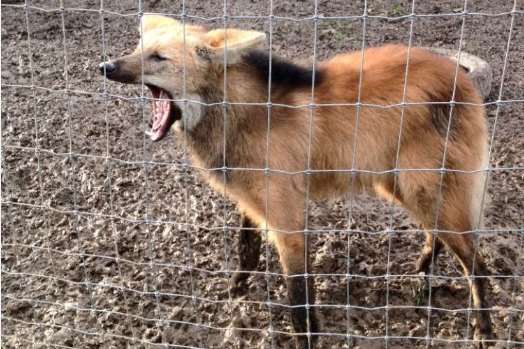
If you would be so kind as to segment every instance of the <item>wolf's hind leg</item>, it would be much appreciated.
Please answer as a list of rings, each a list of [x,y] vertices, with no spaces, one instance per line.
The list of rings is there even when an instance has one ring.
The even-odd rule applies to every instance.
[[[416,273],[424,272],[426,275],[430,272],[431,264],[435,262],[438,256],[442,249],[443,245],[442,241],[436,237],[430,232],[426,232],[426,239],[425,244],[422,249],[418,260],[416,264]]]

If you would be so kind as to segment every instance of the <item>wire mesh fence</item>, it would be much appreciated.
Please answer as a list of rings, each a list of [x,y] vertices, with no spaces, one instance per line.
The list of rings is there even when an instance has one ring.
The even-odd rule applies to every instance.
[[[280,267],[278,254],[268,239],[269,231],[286,234],[293,232],[264,224],[249,230],[262,236],[261,260],[255,270],[240,270],[238,250],[244,252],[237,236],[246,227],[230,197],[228,177],[232,173],[263,174],[264,216],[269,218],[272,178],[305,178],[303,232],[311,261],[298,276],[305,276],[306,301],[310,282],[315,283],[316,300],[307,306],[307,334],[319,339],[315,346],[330,348],[462,347],[479,344],[473,334],[474,306],[468,283],[475,279],[488,279],[487,306],[494,327],[488,345],[512,348],[524,345],[524,218],[523,95],[524,68],[522,64],[524,7],[518,1],[498,2],[481,1],[411,2],[364,1],[352,4],[341,1],[284,2],[280,1],[118,1],[11,1],[2,3],[2,339],[6,348],[164,347],[183,348],[259,347],[278,348],[291,346],[296,335],[287,314],[298,306],[287,303],[286,274]],[[127,86],[115,83],[98,74],[98,64],[130,52],[144,33],[142,18],[152,13],[179,20],[184,31],[182,51],[192,47],[185,35],[190,24],[222,29],[242,28],[266,32],[268,61],[267,101],[237,100],[224,93],[218,101],[203,100],[186,90],[190,77],[185,60],[179,69],[180,96],[169,96],[186,113],[195,106],[203,109],[220,108],[226,125],[232,108],[265,108],[265,149],[257,166],[233,166],[227,157],[228,134],[223,127],[221,157],[211,167],[190,161],[192,148],[172,134],[161,142],[151,142],[146,134],[151,98],[146,84]],[[459,232],[434,226],[435,234],[478,234],[474,253],[486,259],[487,275],[464,276],[452,253],[434,259],[428,276],[414,271],[424,237],[424,231],[402,210],[364,194],[352,194],[331,202],[313,202],[311,186],[316,174],[346,174],[351,188],[357,176],[392,176],[394,197],[400,175],[408,173],[438,173],[442,192],[444,176],[486,174],[487,178],[480,201],[485,217],[484,226]],[[384,169],[359,167],[356,154],[359,126],[355,127],[350,165],[343,168],[316,168],[313,162],[314,125],[322,108],[353,108],[356,126],[367,110],[398,110],[399,124],[393,165]],[[445,104],[449,113],[445,129],[441,167],[404,167],[399,163],[404,124],[410,107]],[[407,98],[411,51],[420,46],[455,50],[452,98],[448,101],[413,101]],[[482,106],[487,109],[489,162],[485,168],[467,169],[446,167],[446,155],[452,132],[453,108]],[[384,103],[370,102],[361,96],[366,49],[393,42],[407,46],[401,99]],[[356,101],[318,103],[318,69],[324,59],[350,51],[361,52],[356,79]],[[308,131],[304,166],[298,169],[274,166],[273,122],[281,111],[303,110]],[[311,82],[303,103],[284,103],[278,100],[278,82],[273,81],[273,57],[306,58],[302,65],[312,69]],[[491,91],[480,104],[455,99],[461,59],[468,52],[489,61],[493,72]],[[238,298],[232,291],[234,273],[250,273],[246,293]],[[214,192],[202,179],[214,175],[223,190]],[[311,332],[312,312],[319,318],[320,328]],[[228,79],[233,79],[224,68],[223,91],[228,91]],[[144,56],[139,67],[144,82]]]

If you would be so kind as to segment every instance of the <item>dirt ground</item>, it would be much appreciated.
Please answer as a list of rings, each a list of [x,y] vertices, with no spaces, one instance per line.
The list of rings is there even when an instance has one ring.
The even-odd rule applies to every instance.
[[[144,138],[148,109],[144,114],[137,99],[141,89],[108,82],[107,93],[118,97],[103,98],[104,82],[96,68],[106,55],[115,57],[137,44],[137,1],[104,1],[105,13],[101,17],[99,0],[65,0],[65,12],[56,11],[60,1],[39,0],[28,10],[29,38],[24,8],[7,6],[23,2],[2,1],[1,26],[2,127],[2,348],[147,348],[151,347],[244,348],[289,348],[293,341],[286,311],[285,290],[275,250],[266,244],[258,271],[251,279],[249,295],[236,301],[227,293],[230,271],[237,267],[236,238],[239,216],[232,204],[211,191],[187,165],[184,149],[172,137],[154,144]],[[310,208],[313,250],[313,268],[318,294],[316,304],[323,331],[319,348],[384,348],[387,333],[389,348],[443,347],[463,348],[465,344],[445,341],[471,338],[472,332],[467,323],[468,289],[455,260],[445,252],[437,261],[431,299],[415,296],[423,278],[412,274],[424,236],[404,212],[366,196],[355,198],[350,215],[347,201],[314,204]],[[487,106],[491,133],[497,119],[491,160],[490,201],[485,213],[485,230],[479,242],[490,273],[488,299],[498,347],[508,347],[506,340],[524,343],[524,29],[524,12],[514,13],[514,26],[504,79],[501,83],[511,18],[512,1],[480,0],[468,3],[468,12],[484,13],[465,17],[463,49],[488,61],[493,69],[493,86],[487,102],[521,100]],[[304,18],[314,14],[314,2],[274,0],[273,52],[289,58],[309,60],[313,53],[314,26],[310,20],[294,21],[281,17]],[[417,1],[415,13],[428,15],[415,18],[412,39],[415,46],[458,48],[463,1]],[[409,34],[410,1],[369,0],[365,37],[366,47],[395,42],[408,43]],[[363,23],[361,18],[319,20],[317,54],[319,59],[361,48]],[[192,21],[222,27],[223,1],[186,1],[185,10],[188,15],[217,19]],[[317,12],[325,17],[362,15],[364,1],[320,0]],[[227,2],[228,16],[269,16],[269,1],[241,0]],[[180,1],[144,1],[144,11],[177,14],[183,10]],[[268,18],[230,18],[230,26],[268,30]],[[372,16],[402,17],[390,21]],[[427,305],[435,306],[428,319]]]

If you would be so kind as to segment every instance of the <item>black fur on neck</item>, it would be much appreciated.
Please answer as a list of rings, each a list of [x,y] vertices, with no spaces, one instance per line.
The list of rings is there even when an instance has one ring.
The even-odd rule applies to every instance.
[[[272,54],[271,61],[271,82],[272,88],[284,87],[288,89],[297,88],[311,87],[313,82],[313,73],[315,77],[315,86],[319,85],[322,82],[324,73],[317,69],[314,72],[312,68],[303,67]],[[269,61],[269,55],[267,52],[260,50],[251,50],[242,57],[245,63],[253,67],[261,79],[267,83],[269,79],[270,66]]]

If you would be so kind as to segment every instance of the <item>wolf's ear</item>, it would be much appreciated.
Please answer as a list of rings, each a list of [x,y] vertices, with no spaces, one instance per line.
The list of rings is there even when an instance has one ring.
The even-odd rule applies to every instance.
[[[178,26],[180,25],[179,21],[169,17],[158,15],[150,15],[146,14],[142,16],[141,23],[138,28],[139,32],[146,32],[160,27],[171,26]]]
[[[198,55],[205,59],[218,64],[222,64],[226,61],[224,56],[227,52],[227,64],[234,64],[239,62],[244,54],[249,50],[262,46],[266,41],[266,34],[262,32],[246,30],[232,29],[218,29],[207,32],[203,37],[204,46],[195,48]]]

